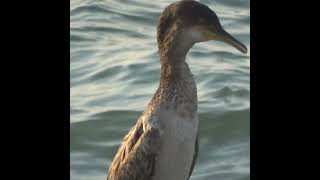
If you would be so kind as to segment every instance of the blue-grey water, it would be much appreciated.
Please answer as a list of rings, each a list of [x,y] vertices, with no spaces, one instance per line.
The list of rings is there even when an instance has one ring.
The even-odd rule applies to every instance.
[[[142,0],[70,0],[70,109],[70,172],[72,180],[105,180],[108,167],[123,137],[136,122],[156,90],[159,84],[160,67],[156,39],[156,27],[159,16],[164,7],[170,4],[174,0],[160,0],[156,1]],[[249,53],[244,55],[233,48],[221,42],[208,42],[197,44],[192,48],[187,57],[187,62],[194,75],[197,84],[199,105],[198,109],[199,117],[200,153],[191,180],[250,180],[250,35],[250,0],[200,0],[215,11],[218,16],[223,27],[247,46]]]

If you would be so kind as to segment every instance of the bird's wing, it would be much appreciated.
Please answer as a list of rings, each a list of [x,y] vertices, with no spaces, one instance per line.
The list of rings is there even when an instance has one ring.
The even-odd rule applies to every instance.
[[[193,159],[189,173],[189,175],[188,180],[189,180],[194,168],[198,155],[199,147],[199,136],[198,133],[196,138],[195,145],[195,149]]]
[[[150,180],[154,173],[155,160],[160,144],[160,138],[159,131],[154,128],[144,131],[142,121],[138,121],[138,122],[130,131],[125,137],[113,161],[110,166],[108,173],[107,180],[131,180],[135,179],[142,180]]]

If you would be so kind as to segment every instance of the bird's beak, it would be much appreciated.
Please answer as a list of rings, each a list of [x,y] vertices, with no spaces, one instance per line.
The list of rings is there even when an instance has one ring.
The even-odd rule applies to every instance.
[[[217,30],[209,30],[208,28],[204,28],[200,29],[205,35],[205,39],[208,40],[215,40],[224,42],[234,47],[240,51],[245,54],[247,53],[247,49],[245,45],[233,37],[228,33],[227,33],[222,27]]]
[[[247,49],[245,45],[233,37],[222,28],[223,27],[218,28],[218,30],[214,30],[207,27],[197,26],[195,30],[193,31],[197,32],[201,32],[203,38],[198,38],[202,40],[199,40],[199,43],[200,42],[212,40],[215,40],[224,42],[234,47],[240,51],[245,54],[247,53]]]
[[[240,51],[245,54],[247,53],[247,49],[245,45],[233,37],[222,28],[220,28],[215,34],[215,40],[221,41],[226,43],[234,47]]]

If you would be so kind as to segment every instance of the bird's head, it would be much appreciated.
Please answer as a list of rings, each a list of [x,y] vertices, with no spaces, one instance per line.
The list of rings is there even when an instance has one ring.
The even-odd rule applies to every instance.
[[[193,45],[193,44],[206,41],[213,40],[221,41],[226,43],[234,47],[243,53],[247,53],[247,49],[245,45],[233,37],[223,29],[216,14],[208,7],[196,1],[190,0],[183,0],[172,4],[165,8],[160,17],[159,24],[157,30],[157,39],[160,50],[162,46],[167,46],[174,41],[177,41]]]

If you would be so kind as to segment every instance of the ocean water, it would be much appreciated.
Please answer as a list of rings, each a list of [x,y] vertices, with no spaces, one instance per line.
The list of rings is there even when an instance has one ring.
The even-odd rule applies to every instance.
[[[155,92],[159,84],[160,70],[159,56],[157,52],[156,29],[159,16],[163,8],[175,1],[169,0],[150,1],[146,0],[70,0],[70,135],[70,168],[71,180],[105,180],[108,168],[117,150],[122,138],[135,123]],[[197,44],[191,49],[187,56],[187,61],[196,81],[198,93],[198,103],[200,143],[200,153],[191,180],[250,180],[250,0],[200,0],[215,11],[226,31],[227,31],[246,45],[249,51],[245,55],[233,48],[223,43],[213,41]]]

